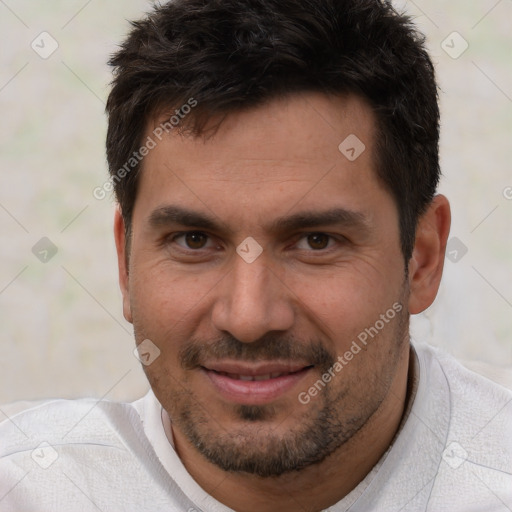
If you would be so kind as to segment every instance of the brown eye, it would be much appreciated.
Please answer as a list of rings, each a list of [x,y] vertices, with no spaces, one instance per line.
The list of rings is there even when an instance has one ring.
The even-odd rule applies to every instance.
[[[321,250],[327,248],[329,244],[330,236],[322,233],[315,233],[308,235],[307,240],[308,244],[312,249],[317,250]]]
[[[208,236],[203,233],[196,232],[185,233],[184,237],[187,248],[194,249],[203,249],[206,244],[208,240]]]

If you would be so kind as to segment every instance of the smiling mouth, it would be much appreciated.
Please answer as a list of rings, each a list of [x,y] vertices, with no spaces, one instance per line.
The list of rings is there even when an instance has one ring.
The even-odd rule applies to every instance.
[[[249,382],[252,381],[267,381],[272,379],[276,379],[282,377],[296,374],[313,367],[314,366],[308,366],[296,371],[288,372],[275,372],[263,374],[255,375],[245,375],[234,373],[230,373],[221,371],[211,370],[217,374],[234,380],[245,381]]]
[[[201,367],[202,372],[219,396],[231,403],[254,405],[272,402],[288,394],[305,378],[314,367],[313,365],[304,365],[266,364],[258,366],[252,366],[233,363],[221,363],[217,365],[212,364],[207,367]]]

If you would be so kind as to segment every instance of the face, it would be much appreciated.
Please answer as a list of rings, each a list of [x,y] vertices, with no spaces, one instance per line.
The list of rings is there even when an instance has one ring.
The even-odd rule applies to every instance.
[[[229,115],[211,139],[169,134],[145,158],[134,209],[128,272],[123,265],[122,220],[116,219],[125,317],[134,324],[136,341],[151,340],[161,353],[145,370],[155,394],[171,418],[175,435],[185,440],[211,462],[228,471],[242,471],[265,477],[278,475],[320,462],[366,426],[388,394],[407,344],[409,287],[400,246],[398,214],[393,198],[376,178],[374,140],[375,120],[369,107],[357,97],[331,98],[317,94],[302,94],[279,100],[253,110]],[[343,152],[337,147],[353,133],[365,146],[352,142]]]

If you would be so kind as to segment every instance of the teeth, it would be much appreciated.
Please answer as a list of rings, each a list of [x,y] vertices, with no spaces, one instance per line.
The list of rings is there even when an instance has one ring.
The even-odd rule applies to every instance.
[[[267,374],[255,376],[237,375],[231,374],[233,375],[229,375],[231,378],[244,381],[262,381],[271,379],[279,377],[285,374],[278,372]]]
[[[218,372],[219,374],[230,378],[235,380],[248,381],[263,381],[276,378],[290,374],[287,372],[277,372],[255,376],[247,375],[234,374],[225,372]]]
[[[256,381],[260,381],[267,380],[271,378],[270,374],[265,374],[267,375],[263,375],[255,376],[254,379]]]

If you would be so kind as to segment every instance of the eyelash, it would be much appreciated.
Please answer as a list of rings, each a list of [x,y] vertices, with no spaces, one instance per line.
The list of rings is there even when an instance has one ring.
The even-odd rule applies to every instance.
[[[184,237],[188,235],[201,235],[206,236],[208,240],[212,240],[212,237],[208,235],[208,234],[201,231],[186,231],[184,232],[176,233],[168,237],[167,238],[167,243],[171,243],[175,242],[178,238]],[[187,250],[193,252],[197,252],[203,248],[195,250],[181,246],[180,246],[182,249]]]
[[[326,253],[333,249],[332,243],[342,244],[347,242],[346,238],[340,235],[336,236],[324,232],[316,231],[303,233],[295,238],[293,245],[296,246],[300,241],[304,240],[313,235],[323,235],[328,237],[328,247],[324,249],[314,249],[304,250],[311,253]],[[190,235],[202,235],[207,237],[207,241],[213,241],[213,237],[202,231],[185,231],[183,232],[175,233],[165,238],[165,244],[176,243],[177,239]],[[179,248],[183,251],[191,253],[198,253],[206,248],[192,249],[177,244]]]

